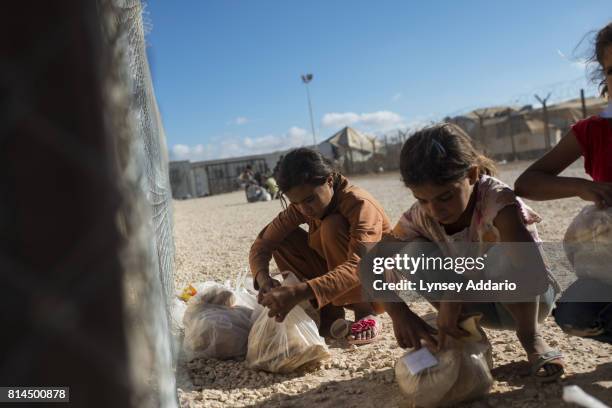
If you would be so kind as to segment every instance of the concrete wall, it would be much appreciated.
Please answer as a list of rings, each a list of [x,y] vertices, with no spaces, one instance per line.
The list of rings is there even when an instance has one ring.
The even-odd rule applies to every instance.
[[[198,197],[206,196],[211,194],[208,181],[208,175],[205,166],[199,166],[192,163],[192,171],[194,180],[195,188],[195,195]]]
[[[191,198],[196,196],[196,192],[194,178],[191,169],[191,163],[188,161],[181,161],[177,162],[169,162],[170,181],[172,192],[172,198],[179,199]]]

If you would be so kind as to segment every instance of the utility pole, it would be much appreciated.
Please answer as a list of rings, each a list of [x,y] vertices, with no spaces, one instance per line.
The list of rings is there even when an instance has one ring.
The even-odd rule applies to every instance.
[[[311,126],[313,139],[313,149],[316,149],[317,144],[316,139],[313,117],[311,101],[310,97],[308,84],[312,81],[313,77],[313,75],[309,73],[310,74],[301,75],[301,78],[306,88],[308,104],[310,117]]]
[[[582,108],[582,113],[583,119],[586,119],[587,115],[585,99],[584,93],[584,89],[580,89],[581,104]]]
[[[549,125],[549,121],[547,107],[547,102],[549,98],[551,95],[550,91],[547,96],[543,99],[536,94],[534,95],[537,100],[542,104],[543,108],[543,117],[545,129],[545,136],[546,150],[550,150],[551,146],[551,142]]]

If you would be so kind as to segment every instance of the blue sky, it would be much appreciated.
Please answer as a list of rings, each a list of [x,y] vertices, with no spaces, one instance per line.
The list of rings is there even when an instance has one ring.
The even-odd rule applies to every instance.
[[[300,74],[313,73],[314,78],[310,85],[317,140],[322,141],[346,124],[373,135],[414,126],[449,115],[493,104],[518,103],[538,104],[531,94],[553,91],[552,99],[572,97],[581,86],[587,85],[584,65],[580,59],[588,48],[588,41],[575,51],[584,35],[605,25],[612,17],[609,1],[548,1],[544,2],[456,1],[443,2],[334,0],[321,1],[261,0],[188,0],[180,1],[152,0],[147,4],[145,18],[152,27],[147,37],[149,58],[156,95],[162,115],[171,159],[200,160],[265,152],[308,144],[312,141],[305,86],[300,79]]]

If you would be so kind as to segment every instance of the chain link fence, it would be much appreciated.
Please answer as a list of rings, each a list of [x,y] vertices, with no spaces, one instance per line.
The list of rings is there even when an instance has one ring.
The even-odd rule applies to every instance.
[[[104,407],[177,407],[174,369],[176,352],[172,345],[170,305],[174,292],[173,267],[172,214],[165,138],[147,62],[140,0],[68,0],[38,3],[34,12],[30,3],[12,2],[1,15],[3,48],[0,66],[0,127],[0,186],[3,198],[0,203],[0,291],[2,298],[0,353],[0,384],[4,386],[69,386],[71,406]]]

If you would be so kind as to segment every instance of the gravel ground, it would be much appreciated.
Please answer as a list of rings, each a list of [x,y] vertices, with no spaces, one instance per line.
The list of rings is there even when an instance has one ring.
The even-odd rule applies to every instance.
[[[404,352],[395,342],[390,318],[384,314],[382,339],[374,344],[351,348],[341,342],[328,342],[332,357],[315,370],[287,375],[271,374],[248,369],[242,361],[219,361],[202,359],[180,363],[177,374],[181,407],[298,407],[316,404],[318,408],[329,407],[402,407],[402,398],[394,377],[394,363]],[[248,267],[248,251],[256,235],[281,210],[279,201],[247,204],[243,191],[216,196],[174,202],[176,258],[176,288],[182,288],[189,283],[210,280],[221,282],[235,277],[238,272]],[[543,333],[549,344],[564,353],[567,367],[565,378],[557,383],[540,385],[527,375],[526,357],[514,334],[508,331],[487,331],[493,350],[495,383],[489,396],[461,407],[552,407],[567,406],[561,399],[563,385],[575,384],[612,406],[612,346],[565,335],[549,317],[543,326]],[[402,186],[398,172],[353,178],[352,182],[369,191],[381,202],[393,224],[414,201],[408,190]],[[571,220],[585,204],[577,198],[549,202],[527,202],[544,218],[538,227],[542,240],[551,242],[560,241]],[[528,163],[515,163],[500,166],[500,178],[511,185]],[[579,176],[583,174],[581,166],[575,165],[566,173]],[[419,304],[414,307],[419,314],[431,311],[430,306]]]

